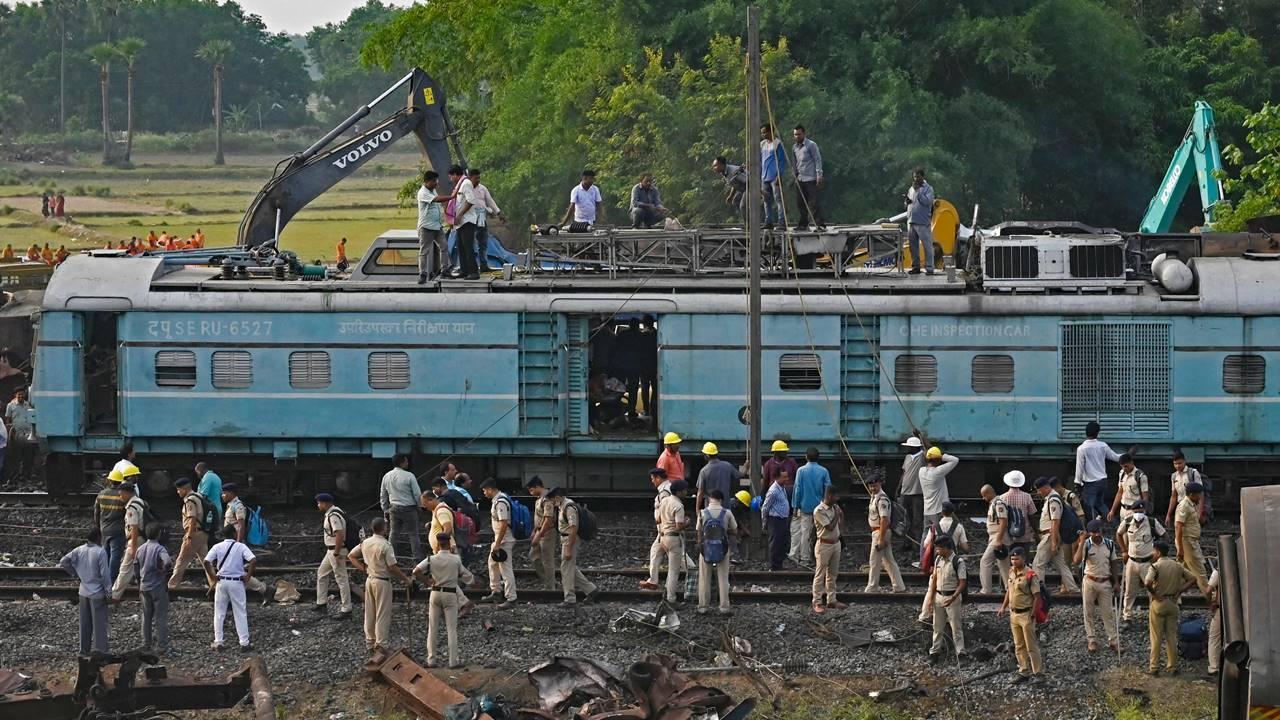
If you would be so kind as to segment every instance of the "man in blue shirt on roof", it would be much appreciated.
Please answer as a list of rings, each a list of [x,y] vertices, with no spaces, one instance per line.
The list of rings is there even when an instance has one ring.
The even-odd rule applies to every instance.
[[[811,447],[806,450],[806,464],[800,467],[796,474],[793,491],[792,543],[788,557],[795,563],[811,567],[814,563],[815,529],[813,515],[814,510],[823,499],[827,486],[832,485],[829,471],[818,463],[819,451]]]
[[[772,229],[779,220],[779,206],[783,199],[781,188],[781,175],[787,166],[785,150],[781,141],[775,137],[772,126],[766,123],[761,128],[761,143],[760,141],[762,182],[765,217],[765,229]]]

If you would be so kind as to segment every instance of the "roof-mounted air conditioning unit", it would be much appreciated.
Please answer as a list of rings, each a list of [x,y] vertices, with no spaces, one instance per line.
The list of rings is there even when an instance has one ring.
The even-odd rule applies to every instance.
[[[1068,235],[988,237],[982,240],[983,288],[988,289],[1027,289],[1098,290],[1126,286],[1125,256],[1127,243],[1120,235],[1103,234],[1099,235]]]

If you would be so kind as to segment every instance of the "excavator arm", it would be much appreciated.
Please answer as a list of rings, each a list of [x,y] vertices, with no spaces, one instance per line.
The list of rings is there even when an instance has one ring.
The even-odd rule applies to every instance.
[[[446,170],[452,163],[451,144],[459,163],[465,166],[466,162],[448,113],[443,89],[422,69],[417,68],[346,119],[309,148],[288,158],[279,165],[273,177],[258,193],[240,224],[237,245],[248,250],[275,245],[283,228],[296,214],[314,199],[350,175],[404,136],[411,134],[416,136],[429,163],[441,176],[441,192],[448,193],[451,189]],[[370,113],[372,107],[406,84],[410,87],[406,106],[371,128],[334,147],[329,147],[337,138]]]
[[[1194,177],[1199,189],[1204,216],[1204,229],[1211,229],[1214,221],[1215,207],[1224,197],[1222,183],[1214,174],[1224,167],[1220,152],[1212,108],[1205,101],[1196,101],[1193,117],[1182,142],[1174,156],[1156,194],[1150,202],[1139,228],[1142,233],[1168,233],[1180,205]]]

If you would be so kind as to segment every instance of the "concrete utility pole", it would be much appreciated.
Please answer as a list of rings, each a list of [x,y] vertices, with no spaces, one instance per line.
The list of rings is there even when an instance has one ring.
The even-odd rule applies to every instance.
[[[749,247],[748,261],[749,291],[749,323],[748,354],[749,390],[748,413],[749,435],[747,456],[753,495],[759,495],[762,486],[761,433],[762,401],[761,376],[762,351],[761,328],[761,245],[762,241],[761,212],[762,181],[760,152],[754,150],[757,145],[754,137],[761,125],[760,104],[761,95],[760,48],[757,6],[749,5],[747,12],[747,50],[748,54],[746,163],[747,171],[747,224]]]

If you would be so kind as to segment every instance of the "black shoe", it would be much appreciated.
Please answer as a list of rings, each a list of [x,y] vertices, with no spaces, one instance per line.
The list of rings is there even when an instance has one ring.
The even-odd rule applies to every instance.
[[[917,275],[921,273],[921,269],[917,267],[911,269],[908,273],[908,274],[913,275]]]
[[[243,654],[250,653],[254,651],[252,644],[243,645],[239,646],[239,651]]]
[[[597,588],[592,591],[586,594],[583,600],[583,604],[589,604],[595,601],[600,593],[600,589]]]
[[[486,265],[479,265],[479,273],[487,273],[493,271],[490,267]]]
[[[1016,677],[1013,681],[1014,684],[1018,684],[1025,683],[1031,679],[1031,675],[1018,672]]]
[[[334,618],[341,621],[351,619],[352,615],[352,611],[342,611]]]
[[[426,275],[419,275],[417,280],[417,284],[421,285],[426,283],[428,279]]]
[[[480,278],[478,273],[473,273],[465,276],[464,280],[479,280]]]
[[[491,593],[481,598],[480,603],[495,603],[504,597],[496,592],[491,592]]]
[[[312,610],[318,614],[323,614],[327,613],[327,604],[314,604]]]

